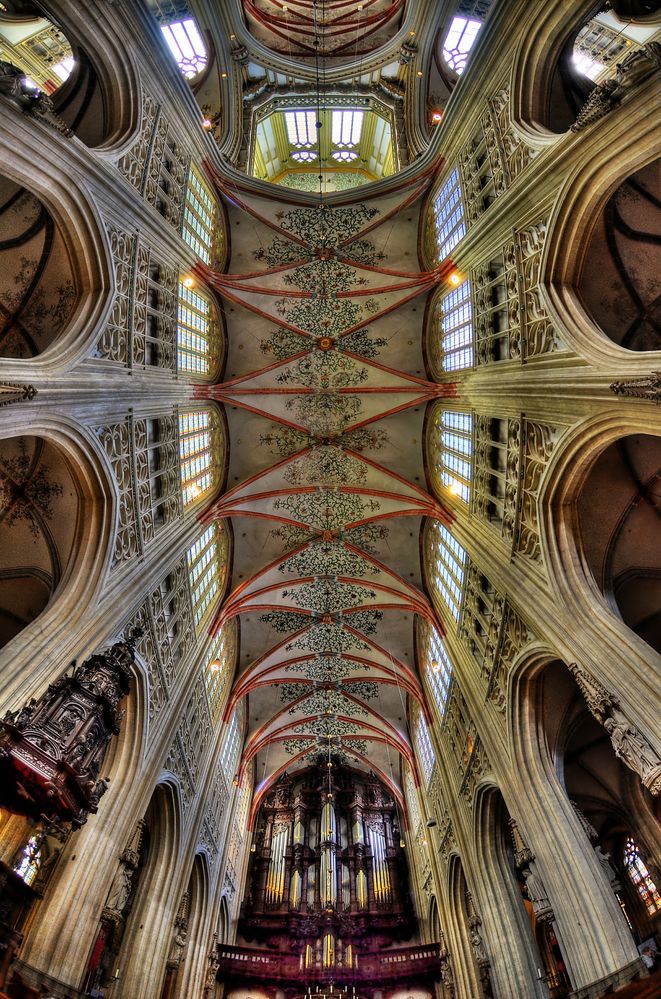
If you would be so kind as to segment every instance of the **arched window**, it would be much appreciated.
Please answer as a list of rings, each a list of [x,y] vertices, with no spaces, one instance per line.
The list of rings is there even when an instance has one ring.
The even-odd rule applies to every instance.
[[[428,728],[422,712],[419,710],[415,728],[415,740],[417,751],[418,759],[420,763],[425,781],[429,783],[435,763],[435,755]]]
[[[470,51],[474,44],[481,26],[481,21],[461,16],[455,16],[452,20],[450,27],[443,43],[443,55],[450,68],[460,75],[464,72]]]
[[[456,621],[459,620],[465,569],[467,559],[466,552],[444,525],[435,522],[429,527],[427,568],[432,587],[443,601]]]
[[[198,629],[208,616],[213,605],[220,595],[225,576],[227,553],[227,536],[222,524],[215,522],[207,528],[197,541],[190,548],[188,554],[188,565],[194,620]]]
[[[168,24],[160,24],[167,45],[185,78],[193,78],[205,68],[208,60],[205,46],[196,23],[193,17],[178,21],[173,21]]]
[[[652,916],[661,910],[661,896],[657,887],[640,855],[639,849],[633,838],[629,837],[626,842],[624,853],[624,866],[646,909],[648,915]]]
[[[425,674],[434,696],[440,719],[442,719],[445,713],[453,669],[449,656],[441,637],[436,628],[429,626],[425,654]]]
[[[209,264],[214,243],[214,239],[221,230],[216,221],[217,205],[211,190],[195,168],[191,166],[187,181],[185,202],[182,225],[182,235],[185,241],[195,252],[205,264]]]
[[[192,279],[186,278],[179,281],[177,339],[177,366],[179,372],[203,377],[210,374],[216,364],[218,345],[218,327],[213,308],[209,299],[195,288]]]
[[[28,885],[32,885],[36,879],[43,860],[41,837],[33,836],[28,841],[22,851],[14,868],[15,873]]]
[[[437,248],[437,258],[439,262],[445,260],[451,253],[466,233],[465,217],[458,170],[454,168],[439,190],[433,202],[433,214],[436,232]]]
[[[440,341],[441,364],[444,371],[452,371],[472,367],[474,362],[472,307],[470,281],[467,279],[441,298],[438,314],[438,330]]]
[[[179,451],[181,484],[184,506],[188,507],[214,487],[220,470],[221,459],[224,449],[224,443],[219,415],[215,409],[185,411],[179,415]]]
[[[470,496],[472,471],[471,467],[472,445],[472,418],[471,414],[447,410],[436,411],[434,422],[431,429],[429,452],[433,459],[439,483],[455,495],[468,503]]]
[[[204,670],[205,683],[211,716],[214,723],[218,720],[224,700],[224,693],[227,689],[232,675],[235,660],[236,648],[236,633],[232,622],[226,622],[216,635],[211,647]]]

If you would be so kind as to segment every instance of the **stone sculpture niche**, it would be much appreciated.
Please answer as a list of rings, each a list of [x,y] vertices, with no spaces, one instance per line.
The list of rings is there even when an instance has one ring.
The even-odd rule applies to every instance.
[[[86,822],[89,812],[96,813],[100,798],[107,790],[108,780],[98,776],[110,738],[118,732],[124,712],[117,706],[129,691],[135,644],[141,633],[137,628],[127,640],[116,644],[103,653],[90,657],[81,665],[72,664],[73,670],[49,685],[45,693],[19,710],[7,713],[0,724],[0,805],[13,813],[70,825],[76,829]]]

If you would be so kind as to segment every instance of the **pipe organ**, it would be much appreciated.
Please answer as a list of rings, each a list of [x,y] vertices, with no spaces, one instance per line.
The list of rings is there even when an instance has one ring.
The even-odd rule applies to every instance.
[[[256,820],[251,863],[239,929],[245,941],[269,946],[290,955],[295,951],[302,976],[315,968],[321,973],[360,968],[360,956],[410,938],[416,929],[408,892],[408,876],[405,852],[401,847],[398,812],[392,795],[376,777],[335,761],[320,758],[316,765],[292,775],[283,774],[264,799]]]

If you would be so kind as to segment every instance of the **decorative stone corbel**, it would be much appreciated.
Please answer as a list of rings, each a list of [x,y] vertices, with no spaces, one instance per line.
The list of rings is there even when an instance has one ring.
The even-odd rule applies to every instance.
[[[661,759],[649,743],[629,721],[620,706],[619,700],[585,670],[576,663],[569,663],[568,667],[584,696],[590,712],[604,727],[609,734],[616,755],[632,770],[638,774],[644,786],[655,796],[661,791]]]
[[[545,888],[536,866],[534,854],[525,841],[515,820],[510,818],[509,822],[515,851],[515,863],[524,881],[526,893],[531,903],[536,917],[541,921],[551,921],[555,916]]]
[[[599,120],[611,111],[630,92],[660,70],[661,66],[661,44],[653,41],[631,52],[618,64],[615,75],[596,86],[579,112],[576,120],[571,127],[571,131],[577,132]]]
[[[472,949],[478,966],[480,970],[480,978],[483,979],[485,971],[487,978],[490,978],[490,963],[481,934],[481,920],[475,906],[471,892],[467,891],[466,895],[469,935]]]
[[[622,381],[616,381],[610,384],[610,388],[615,394],[635,398],[645,399],[658,404],[661,403],[661,371],[652,371],[649,375],[641,378]]]

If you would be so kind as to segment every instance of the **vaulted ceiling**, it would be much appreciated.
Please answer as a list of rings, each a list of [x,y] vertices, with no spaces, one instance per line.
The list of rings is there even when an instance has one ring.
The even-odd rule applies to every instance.
[[[233,519],[235,574],[217,623],[240,618],[240,662],[227,714],[245,697],[248,707],[248,731],[242,767],[256,761],[256,779],[262,786],[280,772],[307,764],[312,756],[330,749],[398,784],[400,756],[411,759],[406,699],[423,700],[415,659],[415,621],[436,619],[422,584],[419,545],[421,522],[426,516],[449,522],[449,516],[428,490],[423,461],[423,428],[427,403],[455,390],[426,380],[421,330],[427,294],[447,278],[449,266],[421,273],[417,258],[419,204],[425,181],[384,196],[338,207],[324,202],[303,208],[287,203],[286,194],[266,198],[235,186],[223,189],[230,207],[231,265],[227,274],[197,271],[225,300],[229,350],[225,380],[207,391],[226,406],[231,444],[228,486],[207,516]]]

